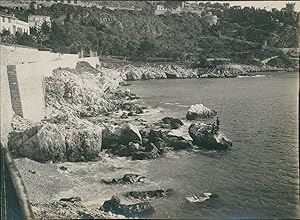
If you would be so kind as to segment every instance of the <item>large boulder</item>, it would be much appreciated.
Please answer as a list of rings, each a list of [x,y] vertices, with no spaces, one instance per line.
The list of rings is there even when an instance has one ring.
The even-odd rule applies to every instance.
[[[137,127],[129,123],[125,123],[127,124],[123,124],[121,127],[120,143],[127,145],[131,142],[136,143],[142,143],[142,138],[140,133]]]
[[[189,120],[206,119],[208,119],[213,117],[218,113],[215,111],[210,109],[202,104],[195,104],[197,105],[192,105],[188,111],[186,115],[186,119]]]
[[[111,196],[113,197],[109,200],[105,201],[101,207],[100,206],[100,210],[107,212],[111,212],[115,214],[118,214],[123,215],[127,217],[144,217],[142,216],[148,215],[154,212],[155,210],[148,202],[144,202],[133,204],[126,205],[120,203],[120,199],[116,196]]]
[[[48,123],[39,124],[29,128],[23,131],[13,131],[10,135],[8,145],[12,153],[16,157],[26,157],[34,160],[40,162],[46,162],[51,161],[56,162],[63,161],[65,158],[66,147],[65,142],[65,137],[63,132],[59,129],[57,125],[52,124]]]
[[[65,139],[66,143],[66,156],[68,161],[76,162],[81,161],[88,161],[97,159],[101,150],[102,140],[102,130],[94,127],[95,128],[79,128],[75,129],[75,128],[67,130],[67,134]]]
[[[198,146],[205,149],[212,150],[226,150],[232,146],[232,141],[228,139],[222,134],[218,132],[215,132],[212,125],[210,125],[202,123],[196,122],[198,123],[193,123],[189,128],[189,134],[193,140],[193,143]]]
[[[109,127],[108,126],[104,128],[102,132],[102,148],[105,149],[112,149],[110,148],[114,147],[119,144],[119,142],[121,134],[121,129],[117,128]]]

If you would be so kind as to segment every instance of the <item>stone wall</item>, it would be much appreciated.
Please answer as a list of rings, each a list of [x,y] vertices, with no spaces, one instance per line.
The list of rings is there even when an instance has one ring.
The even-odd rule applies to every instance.
[[[11,98],[10,94],[8,77],[6,73],[7,71],[7,67],[3,65],[0,65],[1,69],[0,74],[1,72],[0,79],[1,86],[0,89],[1,100],[0,108],[1,112],[0,117],[1,139],[2,144],[5,144],[7,141],[7,136],[11,128],[10,124],[13,114],[13,112],[11,102]],[[2,58],[1,54],[0,55]]]

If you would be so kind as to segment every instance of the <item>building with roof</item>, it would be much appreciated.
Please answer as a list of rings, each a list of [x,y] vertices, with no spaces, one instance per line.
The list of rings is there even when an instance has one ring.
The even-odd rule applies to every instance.
[[[41,27],[41,26],[45,21],[51,28],[51,20],[50,16],[40,15],[31,15],[31,13],[28,17],[28,22],[30,27],[37,27],[37,28]]]
[[[13,15],[9,15],[2,12],[0,12],[0,30],[1,32],[5,30],[9,31],[11,34],[15,34],[17,32],[21,33],[25,33],[30,34],[30,27],[28,23],[24,21],[22,21],[18,19]]]

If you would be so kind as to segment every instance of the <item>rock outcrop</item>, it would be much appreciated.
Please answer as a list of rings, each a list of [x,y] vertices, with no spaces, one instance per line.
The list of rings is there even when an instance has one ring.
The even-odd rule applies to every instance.
[[[38,123],[25,123],[27,121],[18,116],[15,116],[13,122],[13,131],[10,133],[8,145],[14,157],[25,157],[40,162],[47,162],[51,161],[53,162],[70,161],[74,162],[81,161],[89,161],[99,159],[99,154],[101,150],[102,142],[102,130],[100,127],[86,123],[81,124],[73,118],[63,117],[56,117],[45,120]]]
[[[67,161],[71,161],[75,162],[82,161],[90,161],[98,158],[98,156],[101,150],[102,140],[102,131],[101,129],[93,128],[73,128],[68,130],[65,138],[66,146],[66,155]]]
[[[111,196],[113,197],[109,200],[104,202],[104,203],[100,208],[100,210],[107,212],[111,212],[115,214],[123,215],[127,217],[143,217],[150,214],[154,212],[155,210],[148,202],[144,202],[126,205],[120,203],[120,199],[116,196]]]
[[[56,162],[65,160],[66,145],[65,144],[65,137],[63,133],[59,130],[58,126],[50,123],[46,123],[44,124],[38,124],[28,128],[23,131],[12,131],[10,135],[8,145],[12,153],[16,157],[25,157],[41,162],[46,162],[51,161]]]
[[[32,203],[32,207],[34,214],[37,219],[115,219],[126,218],[121,215],[116,215],[102,211],[98,209],[91,209],[84,206],[81,201],[81,197],[73,197],[69,198],[63,198],[59,201],[55,201],[47,203]]]
[[[193,143],[199,147],[210,150],[219,150],[221,151],[229,149],[232,145],[232,141],[228,139],[222,134],[213,130],[213,126],[202,123],[196,122],[198,123],[193,123],[189,128],[189,134],[192,138],[193,139]]]
[[[216,111],[210,109],[202,104],[195,104],[197,105],[192,105],[188,111],[186,115],[187,120],[207,119],[214,117],[217,113]]]

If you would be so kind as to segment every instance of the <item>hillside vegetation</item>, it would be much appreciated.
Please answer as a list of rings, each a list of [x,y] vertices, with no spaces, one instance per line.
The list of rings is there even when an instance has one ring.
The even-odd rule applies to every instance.
[[[297,47],[296,14],[293,8],[293,4],[287,4],[286,8],[280,11],[276,10],[269,11],[251,8],[230,7],[226,5],[206,3],[204,14],[210,11],[219,16],[218,25],[210,26],[200,17],[195,14],[185,13],[179,15],[171,14],[154,16],[154,8],[150,3],[144,2],[142,11],[99,9],[95,7],[83,7],[58,4],[36,10],[32,9],[26,11],[12,10],[19,17],[26,17],[29,13],[47,15],[51,16],[52,20],[51,29],[45,24],[39,29],[31,29],[31,36],[18,35],[14,37],[6,33],[1,33],[1,41],[10,43],[14,42],[30,46],[50,48],[54,51],[66,53],[76,53],[83,48],[86,54],[91,49],[103,55],[123,56],[142,59],[148,57],[171,58],[175,60],[194,62],[201,66],[205,66],[204,58],[229,58],[233,62],[245,64],[257,64],[261,60],[277,55],[282,59],[281,65],[291,66],[292,64],[287,57],[277,50],[266,48],[262,51],[262,45],[266,44],[271,47]]]

